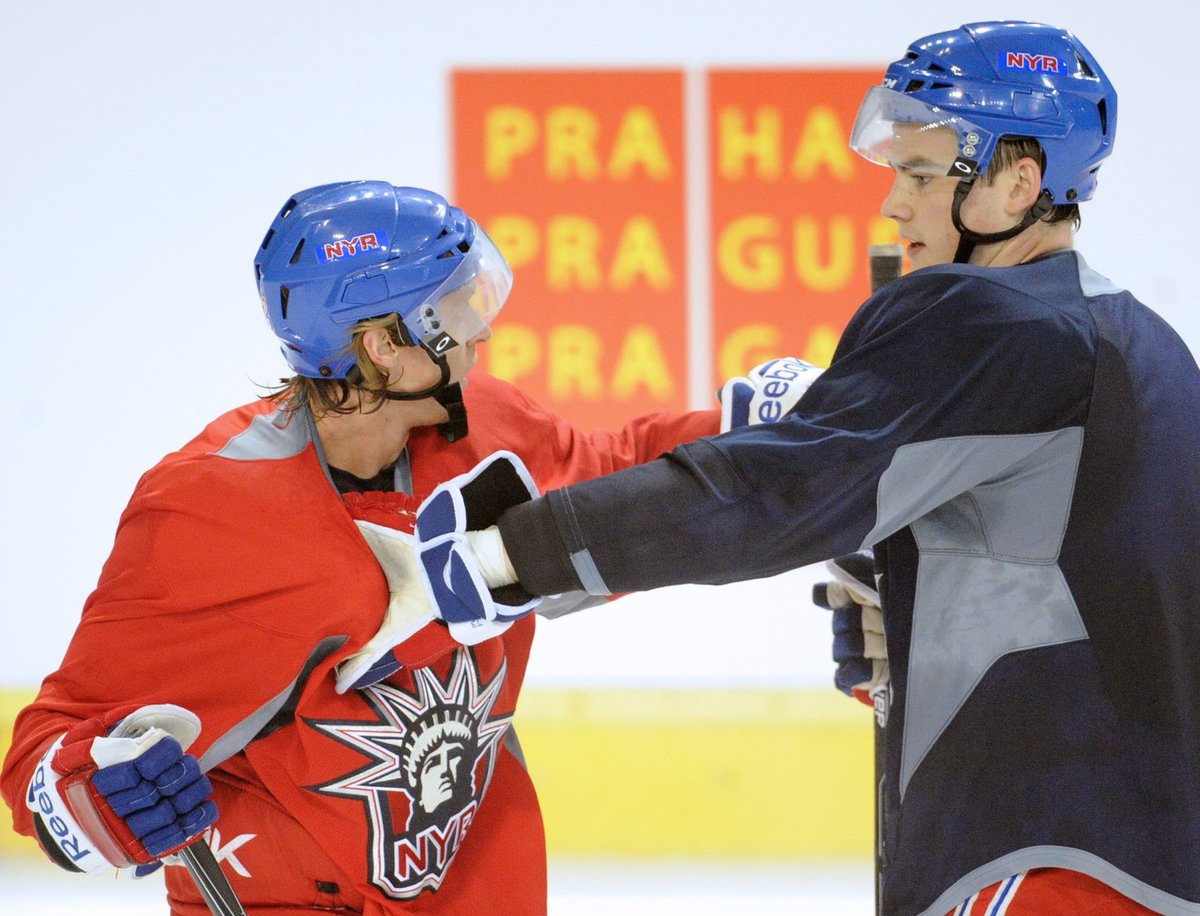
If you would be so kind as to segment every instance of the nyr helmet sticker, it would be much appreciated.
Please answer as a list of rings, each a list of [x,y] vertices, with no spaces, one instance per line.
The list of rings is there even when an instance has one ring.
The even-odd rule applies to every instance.
[[[490,716],[505,680],[506,664],[502,663],[492,680],[484,685],[471,651],[458,650],[445,682],[430,668],[412,670],[412,692],[384,681],[357,691],[375,717],[372,721],[308,721],[309,725],[360,753],[368,761],[357,769],[311,789],[319,794],[361,800],[367,823],[367,855],[371,883],[393,899],[413,899],[425,889],[437,891],[478,810],[494,770],[499,747],[513,715]]]
[[[1058,74],[1067,72],[1067,62],[1052,56],[1014,51],[999,52],[998,59],[998,66],[1001,71],[1010,70],[1019,70],[1031,72],[1053,73]]]
[[[388,246],[388,239],[386,233],[379,231],[368,233],[364,233],[348,239],[341,239],[332,243],[326,243],[318,247],[318,260],[325,263],[338,261],[357,256],[370,251],[386,250]]]

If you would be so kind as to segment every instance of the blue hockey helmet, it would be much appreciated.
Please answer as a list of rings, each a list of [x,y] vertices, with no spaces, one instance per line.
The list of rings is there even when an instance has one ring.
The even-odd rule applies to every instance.
[[[1037,23],[1004,21],[976,23],[925,37],[911,44],[906,55],[889,66],[881,84],[868,91],[851,132],[851,147],[870,160],[888,164],[893,125],[898,121],[954,128],[958,138],[958,155],[949,174],[969,181],[985,172],[1001,136],[1034,137],[1040,142],[1047,160],[1042,186],[1052,205],[1072,204],[1093,197],[1099,165],[1112,151],[1116,131],[1117,93],[1093,56],[1074,35],[1062,29]]]
[[[354,365],[351,328],[362,319],[397,313],[411,342],[421,345],[444,370],[446,352],[481,332],[496,317],[512,286],[511,268],[488,236],[472,219],[434,192],[376,181],[356,181],[317,186],[293,195],[276,215],[255,257],[255,275],[265,314],[280,343],[285,359],[298,375],[317,378],[345,378]]]

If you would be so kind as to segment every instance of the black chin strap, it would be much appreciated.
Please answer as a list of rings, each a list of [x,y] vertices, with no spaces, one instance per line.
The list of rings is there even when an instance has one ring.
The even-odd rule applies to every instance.
[[[447,410],[449,421],[439,425],[438,430],[447,441],[453,442],[465,437],[468,431],[466,410],[460,383],[449,384],[450,370],[444,357],[434,356],[425,350],[440,371],[440,378],[437,383],[423,390],[415,392],[401,392],[386,390],[381,393],[384,398],[397,401],[412,401],[423,400],[431,397]]]
[[[381,393],[384,398],[397,401],[411,401],[422,400],[432,397],[436,397],[437,393],[446,388],[450,377],[450,370],[444,357],[435,357],[425,351],[430,358],[440,370],[440,378],[438,382],[428,388],[414,392],[399,392],[386,389]]]
[[[448,422],[439,425],[438,430],[446,440],[452,442],[464,438],[468,432],[466,409],[463,400],[462,388],[459,383],[449,384],[450,369],[444,356],[434,354],[422,346],[423,351],[439,369],[440,377],[437,383],[425,389],[414,392],[399,392],[385,389],[381,394],[385,399],[397,401],[416,401],[432,398],[445,408],[449,416]],[[353,384],[357,384],[362,377],[355,366],[347,378]],[[418,345],[405,340],[406,345]]]
[[[439,433],[449,442],[453,442],[465,437],[468,432],[467,413],[463,398],[462,386],[459,382],[441,388],[432,395],[446,410],[449,416],[449,421],[438,426]]]
[[[970,191],[975,178],[960,180],[955,189],[951,212],[951,217],[956,230],[961,234],[953,263],[967,263],[976,245],[1004,241],[1017,235],[1049,213],[1053,207],[1053,198],[1048,190],[1043,190],[1035,203],[1025,215],[1021,222],[1007,230],[990,233],[979,233],[969,229],[962,221],[960,211],[962,205]]]

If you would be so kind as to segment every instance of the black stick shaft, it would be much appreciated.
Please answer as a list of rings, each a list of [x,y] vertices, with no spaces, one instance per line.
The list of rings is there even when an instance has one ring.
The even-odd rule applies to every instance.
[[[903,267],[903,247],[898,244],[879,244],[869,246],[868,255],[870,275],[870,287],[872,295],[884,285],[897,279],[901,276]]]
[[[247,916],[233,889],[204,838],[200,837],[181,850],[177,854],[188,870],[210,910],[216,916]]]
[[[874,853],[875,875],[875,916],[883,916],[883,884],[886,865],[886,838],[885,819],[886,803],[884,787],[886,768],[886,726],[890,705],[890,683],[884,683],[871,692],[874,705],[875,849]],[[871,294],[875,293],[884,285],[900,278],[903,268],[903,247],[898,244],[869,245],[868,253]]]

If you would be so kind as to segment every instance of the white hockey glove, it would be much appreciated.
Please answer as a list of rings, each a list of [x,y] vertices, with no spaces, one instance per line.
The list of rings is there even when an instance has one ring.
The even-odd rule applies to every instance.
[[[832,611],[833,659],[837,664],[834,683],[841,691],[868,705],[874,706],[873,693],[889,679],[886,645],[879,595],[874,574],[874,559],[871,551],[866,550],[827,561],[826,566],[834,577],[833,581],[814,585],[813,600],[818,606]]]
[[[529,595],[516,583],[490,589],[488,581],[515,581],[503,568],[506,560],[498,537],[480,537],[484,530],[493,527],[506,509],[539,496],[538,490],[522,461],[512,452],[498,451],[484,459],[472,470],[440,485],[422,504],[417,513],[416,531],[421,575],[438,616],[447,622],[453,639],[468,646],[503,633],[516,620],[536,610],[543,599]],[[494,545],[496,555],[482,549],[480,545]]]
[[[380,629],[360,650],[337,664],[335,691],[339,693],[364,687],[386,678],[401,667],[393,650],[437,618],[422,581],[416,554],[416,538],[396,530],[360,520],[355,523],[380,564],[388,583],[390,598]]]
[[[217,815],[209,779],[201,773],[196,757],[184,752],[200,733],[200,720],[188,710],[170,704],[121,709],[76,724],[56,741],[38,763],[26,794],[26,803],[39,819],[38,834],[47,851],[60,865],[90,874],[152,863],[183,848],[215,822]]]
[[[751,370],[747,377],[735,377],[727,380],[716,393],[721,405],[721,433],[745,426],[776,422],[791,410],[823,370],[797,358],[785,357],[763,363]]]

